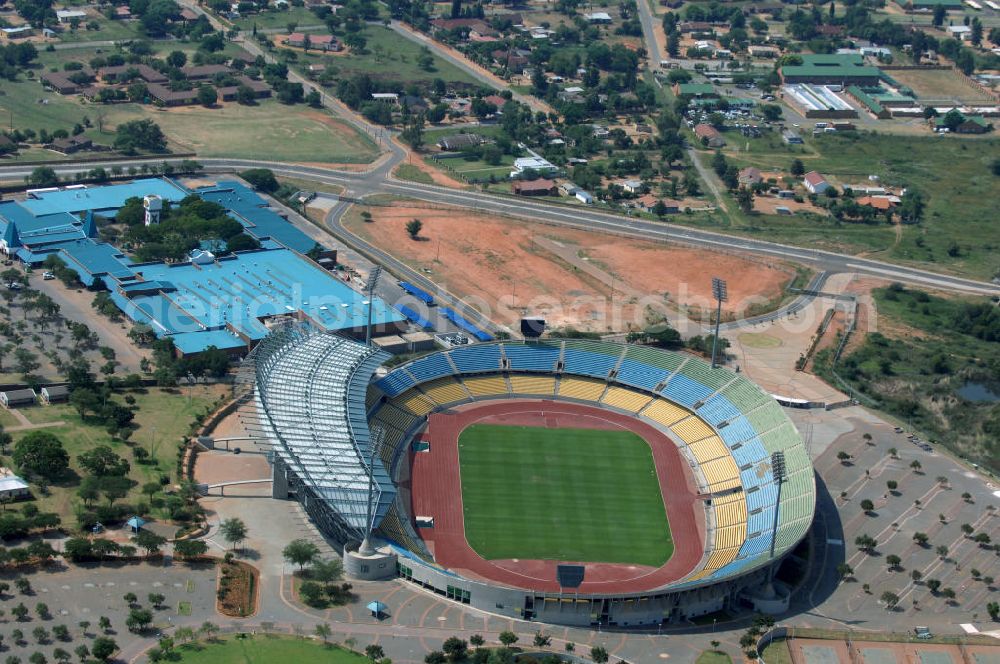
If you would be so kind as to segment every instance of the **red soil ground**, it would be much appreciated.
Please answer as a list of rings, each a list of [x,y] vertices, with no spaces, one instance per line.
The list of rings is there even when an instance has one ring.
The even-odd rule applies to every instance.
[[[666,507],[675,549],[670,559],[661,567],[586,562],[585,582],[577,590],[582,593],[640,592],[657,588],[681,578],[690,572],[701,559],[705,532],[704,514],[690,471],[673,443],[663,433],[635,418],[588,406],[541,400],[514,400],[486,405],[472,404],[430,416],[423,440],[430,442],[430,451],[411,454],[411,509],[413,515],[434,517],[434,527],[419,531],[439,564],[467,577],[534,591],[559,592],[555,569],[560,562],[570,563],[575,561],[525,560],[485,560],[470,547],[465,537],[457,438],[462,430],[474,423],[487,423],[558,428],[624,429],[634,432],[650,444]]]

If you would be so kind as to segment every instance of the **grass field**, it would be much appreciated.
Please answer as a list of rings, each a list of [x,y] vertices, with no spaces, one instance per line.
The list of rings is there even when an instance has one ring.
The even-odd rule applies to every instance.
[[[662,496],[649,444],[634,433],[622,431],[547,428],[476,424],[465,429],[458,439],[466,536],[470,546],[486,559],[507,559],[512,558],[614,563],[662,566],[674,551]]]
[[[298,664],[363,664],[369,660],[362,656],[335,646],[325,646],[321,643],[300,638],[269,636],[255,636],[244,638],[225,637],[212,643],[185,644],[176,648],[174,652],[181,656],[176,661],[186,664],[265,664],[278,661],[294,661]]]

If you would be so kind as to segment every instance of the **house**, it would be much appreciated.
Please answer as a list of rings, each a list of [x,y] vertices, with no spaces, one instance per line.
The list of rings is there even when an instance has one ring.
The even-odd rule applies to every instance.
[[[174,106],[191,105],[197,103],[197,90],[186,90],[174,91],[164,85],[157,83],[151,83],[147,85],[147,90],[151,98],[158,103],[169,107]]]
[[[23,389],[8,390],[0,392],[0,404],[8,409],[22,406],[33,405],[36,403],[37,395],[33,389],[27,388]]]
[[[574,196],[576,192],[580,191],[580,187],[579,187],[572,182],[568,181],[561,183],[558,187],[559,192],[564,195],[569,196]]]
[[[128,6],[117,6],[114,10],[114,15],[115,19],[120,20],[128,20],[132,18],[132,14]]]
[[[583,190],[577,190],[574,195],[576,199],[583,203],[588,205],[593,204],[594,200],[591,194]]]
[[[952,37],[963,41],[971,38],[971,27],[967,25],[952,25],[947,27]]]
[[[29,25],[23,25],[21,26],[0,28],[0,38],[4,41],[11,41],[26,38],[34,34],[34,29]]]
[[[70,76],[80,72],[74,72],[58,71],[56,72],[47,72],[40,75],[41,80],[44,85],[51,88],[60,94],[66,95],[79,93],[83,87],[82,85],[70,80]],[[89,70],[85,69],[80,71],[86,72]]]
[[[18,144],[14,141],[4,135],[0,134],[0,155],[5,154],[16,152],[18,148]]]
[[[831,186],[827,180],[822,175],[815,171],[810,171],[804,175],[803,182],[804,186],[810,193],[817,194],[821,194],[828,190]]]
[[[168,77],[148,65],[142,64],[135,65],[125,65],[105,67],[99,70],[98,74],[101,80],[107,83],[129,82],[132,76],[136,75],[147,83],[156,83],[163,84],[168,82]]]
[[[748,167],[740,170],[738,174],[738,180],[739,184],[751,187],[762,182],[763,178],[760,170],[755,167]]]
[[[747,48],[749,53],[752,57],[761,58],[777,58],[780,54],[780,49],[774,46],[764,45],[752,45]]]
[[[980,134],[989,132],[993,127],[982,115],[962,115],[962,121],[956,126],[949,128],[946,121],[948,114],[936,116],[933,120],[935,130],[939,131],[943,129],[948,128],[955,133],[962,134]]]
[[[343,49],[340,42],[335,36],[327,34],[325,35],[316,34],[316,35],[297,32],[292,32],[286,40],[286,45],[298,48],[305,48],[331,52],[338,52]]]
[[[80,136],[72,136],[65,138],[56,139],[45,146],[48,149],[68,155],[81,151],[92,150],[94,146],[91,139]]]
[[[395,104],[393,105],[398,105],[399,101],[399,97],[398,93],[371,93],[372,99],[377,102]]]
[[[528,196],[543,196],[554,195],[559,191],[554,181],[546,179],[536,179],[538,180],[517,181],[512,184],[512,191],[515,195]]]
[[[795,133],[789,130],[782,131],[782,140],[787,144],[803,144],[802,138]]]
[[[514,170],[510,175],[511,178],[519,177],[530,171],[543,175],[549,175],[556,174],[560,169],[545,159],[536,156],[524,157],[515,159],[513,164]]]
[[[483,101],[488,104],[499,110],[506,104],[508,100],[496,94],[492,94],[485,97],[483,97]]]
[[[497,66],[504,67],[513,72],[522,70],[529,62],[528,56],[517,50],[496,49],[491,54],[494,61]]]
[[[720,132],[716,128],[708,124],[702,123],[694,126],[694,132],[701,142],[711,148],[719,148],[725,146],[726,143]]]
[[[846,32],[845,26],[839,25],[831,25],[826,24],[822,25],[816,26],[817,33],[826,37],[838,37],[843,36]]]
[[[60,24],[69,24],[74,21],[81,22],[88,17],[87,12],[80,10],[62,9],[64,10],[57,10],[56,13],[57,19]]]
[[[710,97],[719,97],[718,93],[715,87],[709,83],[676,83],[673,87],[673,91],[677,96],[701,98]]]
[[[870,207],[882,211],[892,210],[900,201],[899,197],[891,196],[864,196],[854,201],[859,205]]]
[[[637,195],[643,192],[644,184],[639,180],[630,180],[619,181],[618,185],[621,186],[624,191],[628,193]]]
[[[606,127],[599,125],[592,125],[593,131],[592,133],[593,137],[600,139],[607,139],[610,135],[610,130]]]
[[[187,8],[182,8],[180,12],[180,19],[186,23],[191,22],[197,20],[199,15],[191,9]]]
[[[437,19],[430,21],[432,34],[441,31],[467,30],[470,36],[474,33],[480,36],[497,36],[499,33],[491,28],[484,20],[472,18],[456,18],[454,19]]]
[[[606,12],[594,12],[590,13],[584,14],[584,19],[591,24],[610,24],[612,21],[612,17]]]
[[[68,401],[69,395],[69,390],[68,386],[62,385],[52,386],[43,387],[40,392],[41,399],[44,403],[49,404]]]
[[[0,468],[0,499],[5,500],[12,500],[30,496],[29,486],[22,478],[14,474],[10,469],[4,468]]]
[[[662,214],[678,214],[681,210],[681,206],[680,202],[669,199],[662,199],[652,194],[647,194],[634,200],[634,204],[636,208],[648,213],[653,213],[658,203],[663,203]]]
[[[478,134],[466,133],[445,136],[438,141],[437,145],[441,150],[448,151],[460,151],[477,146],[487,141],[484,137]]]
[[[230,74],[233,70],[226,65],[216,64],[210,65],[197,65],[184,67],[180,70],[187,80],[194,81],[199,81],[210,80],[221,74]]]
[[[245,87],[251,90],[255,99],[266,98],[272,96],[272,91],[270,87],[266,82],[249,78],[241,75],[238,79],[238,85],[218,87],[217,92],[222,101],[235,101],[238,97],[240,88]]]

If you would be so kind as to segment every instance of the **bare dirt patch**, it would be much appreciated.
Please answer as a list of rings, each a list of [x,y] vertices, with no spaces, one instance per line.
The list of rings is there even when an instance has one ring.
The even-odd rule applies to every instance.
[[[754,199],[754,211],[764,214],[777,214],[777,207],[784,207],[794,213],[807,212],[825,216],[828,214],[827,211],[812,205],[809,201],[798,202],[793,199],[785,199],[776,197],[764,196],[756,196]]]
[[[786,265],[756,262],[731,255],[583,231],[565,229],[495,217],[477,215],[458,208],[428,208],[400,202],[388,206],[370,208],[372,223],[362,222],[359,211],[352,211],[345,220],[347,228],[423,273],[447,290],[501,323],[513,324],[525,313],[544,316],[552,327],[572,326],[591,331],[620,331],[646,324],[651,317],[662,318],[663,312],[679,308],[691,314],[711,306],[711,274],[723,274],[729,281],[729,299],[725,309],[736,314],[751,305],[776,300],[793,273]],[[423,224],[420,241],[411,240],[404,229],[407,222],[419,218]]]

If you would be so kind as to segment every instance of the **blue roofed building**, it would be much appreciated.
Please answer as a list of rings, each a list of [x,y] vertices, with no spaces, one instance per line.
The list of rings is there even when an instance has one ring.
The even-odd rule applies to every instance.
[[[363,336],[368,314],[368,300],[342,280],[304,255],[318,244],[267,205],[267,201],[239,182],[225,182],[191,191],[167,179],[143,179],[126,184],[34,192],[28,200],[0,202],[0,251],[29,265],[40,265],[51,255],[58,255],[86,287],[107,288],[113,301],[134,322],[148,324],[158,338],[171,337],[179,354],[199,353],[213,346],[240,356],[268,334],[272,321],[291,318],[310,322],[319,329]],[[95,214],[111,218],[129,198],[154,195],[176,203],[193,193],[223,206],[261,243],[261,248],[218,257],[207,247],[186,263],[135,263],[117,247],[99,240]],[[405,317],[376,297],[372,305],[372,322],[379,333],[400,331],[406,326]]]

